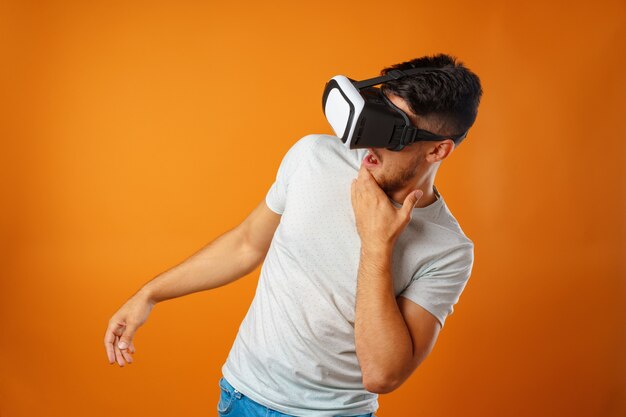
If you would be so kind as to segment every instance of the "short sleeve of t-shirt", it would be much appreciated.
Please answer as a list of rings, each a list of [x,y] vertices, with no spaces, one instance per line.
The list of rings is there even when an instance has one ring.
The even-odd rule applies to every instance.
[[[303,137],[293,144],[291,148],[285,154],[279,166],[275,180],[268,191],[265,198],[266,203],[271,210],[282,215],[284,211],[286,202],[288,188],[290,179],[295,173],[297,167],[301,165],[307,156],[312,143],[316,140],[314,135],[308,135]]]
[[[458,301],[470,277],[474,261],[473,244],[470,240],[468,243],[453,247],[435,261],[424,271],[418,271],[409,284],[399,295],[407,298],[423,307],[437,318],[443,328],[447,316],[453,313],[455,305]]]

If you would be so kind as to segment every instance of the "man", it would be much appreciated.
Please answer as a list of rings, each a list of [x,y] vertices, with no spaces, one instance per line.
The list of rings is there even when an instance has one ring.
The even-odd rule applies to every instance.
[[[385,149],[349,149],[335,136],[315,134],[302,137],[286,153],[264,201],[237,227],[221,236],[185,261],[144,285],[110,320],[104,341],[110,363],[132,362],[133,336],[156,302],[228,284],[263,264],[255,296],[221,372],[218,412],[224,416],[370,416],[378,409],[377,394],[392,392],[406,380],[431,351],[447,316],[451,314],[470,276],[473,264],[473,242],[465,235],[433,183],[441,162],[457,148],[452,139],[414,142],[398,152]],[[432,133],[453,137],[469,129],[474,123],[482,91],[478,77],[449,55],[440,54],[405,62],[383,70],[438,67],[446,71],[416,74],[384,83],[380,90],[409,117],[413,125]]]

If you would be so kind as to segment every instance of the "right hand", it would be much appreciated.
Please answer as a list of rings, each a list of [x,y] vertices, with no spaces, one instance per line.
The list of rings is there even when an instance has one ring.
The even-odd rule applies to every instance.
[[[133,360],[131,354],[135,354],[135,348],[133,343],[134,335],[137,330],[147,319],[154,305],[148,298],[138,293],[132,297],[111,317],[104,339],[105,350],[110,364],[113,364],[116,359],[119,366],[123,368],[125,361],[130,364]]]

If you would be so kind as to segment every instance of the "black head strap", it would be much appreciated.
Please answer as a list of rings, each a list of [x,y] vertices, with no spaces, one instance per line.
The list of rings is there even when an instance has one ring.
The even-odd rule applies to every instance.
[[[418,73],[434,71],[442,70],[444,68],[432,67],[424,67],[420,68],[414,68],[406,70],[402,70],[394,69],[388,72],[386,75],[368,79],[363,81],[353,82],[354,87],[360,90],[360,89],[380,84],[385,82],[402,78],[406,76],[411,75]]]
[[[417,141],[437,141],[450,138],[455,142],[455,146],[458,146],[468,133],[468,131],[464,132],[464,133],[452,136],[444,136],[435,134],[429,131],[417,128],[411,124],[407,128],[407,134],[404,141],[408,143],[403,143],[405,146]],[[408,116],[399,108],[388,99],[385,94],[380,91],[379,93],[386,103],[398,112],[402,113],[408,121]]]

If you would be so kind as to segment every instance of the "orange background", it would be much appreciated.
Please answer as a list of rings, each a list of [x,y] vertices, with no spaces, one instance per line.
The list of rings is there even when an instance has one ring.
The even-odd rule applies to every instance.
[[[323,84],[337,73],[360,79],[376,76],[384,66],[439,51],[455,55],[481,77],[484,93],[476,124],[461,147],[442,166],[435,182],[468,236],[476,243],[476,258],[472,277],[430,356],[401,388],[380,398],[378,416],[626,416],[626,127],[626,4],[622,1],[569,2],[423,1],[391,2],[203,2],[2,2],[0,13],[2,92],[2,276],[0,283],[0,413],[1,417],[42,416],[216,416],[221,368],[253,296],[260,270],[226,287],[160,303],[137,334],[135,362],[123,368],[108,363],[102,341],[109,317],[145,282],[179,262],[239,222],[265,197],[284,152],[299,138],[310,133],[332,133],[320,110]]]

